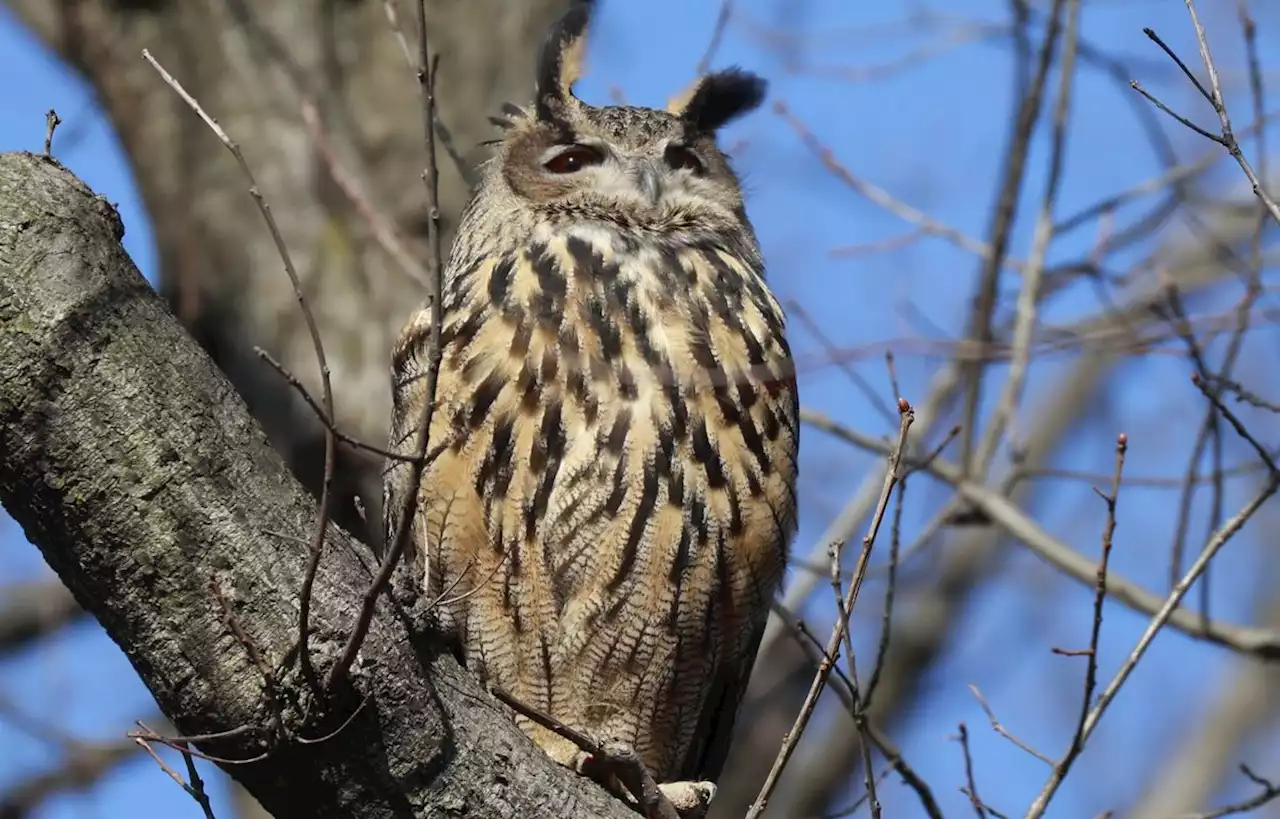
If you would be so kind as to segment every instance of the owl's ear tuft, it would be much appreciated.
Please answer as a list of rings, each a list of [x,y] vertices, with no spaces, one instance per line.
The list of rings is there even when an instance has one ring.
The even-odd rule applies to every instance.
[[[731,68],[701,77],[682,93],[669,101],[667,111],[683,120],[695,131],[707,133],[714,132],[733,120],[757,108],[764,99],[767,83],[762,77],[738,68]]]
[[[564,118],[565,109],[577,100],[572,93],[572,86],[583,75],[588,25],[595,6],[595,0],[577,0],[550,30],[544,42],[538,59],[535,98],[537,119],[544,121],[558,121]]]

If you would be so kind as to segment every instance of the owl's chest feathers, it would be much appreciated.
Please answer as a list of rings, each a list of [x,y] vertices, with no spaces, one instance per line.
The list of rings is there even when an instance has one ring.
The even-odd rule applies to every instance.
[[[445,351],[464,384],[467,401],[454,407],[455,427],[471,427],[479,489],[486,480],[489,513],[523,518],[520,526],[501,525],[502,530],[557,543],[591,533],[591,553],[614,545],[615,559],[584,568],[595,556],[564,549],[552,560],[562,599],[572,585],[620,587],[624,573],[646,566],[653,581],[704,565],[727,576],[720,585],[769,595],[780,578],[794,519],[795,396],[780,310],[752,265],[711,241],[683,245],[630,243],[601,232],[575,231],[532,242],[514,255],[487,259],[468,268],[450,283]]]
[[[777,361],[788,357],[779,305],[763,283],[758,256],[752,248],[730,248],[713,237],[657,238],[580,225],[574,229],[536,234],[522,249],[501,257],[485,257],[452,281],[454,314],[467,316],[458,333],[464,343],[478,334],[481,313],[510,344],[503,348],[467,344],[469,356],[490,357],[493,365],[516,374],[530,364],[539,370],[551,369],[546,357],[552,354],[559,359],[561,380],[576,391],[582,388],[570,382],[579,366],[588,373],[587,390],[603,397],[635,400],[641,388],[663,388],[672,380],[687,389],[725,384],[727,379],[767,380],[777,371]]]

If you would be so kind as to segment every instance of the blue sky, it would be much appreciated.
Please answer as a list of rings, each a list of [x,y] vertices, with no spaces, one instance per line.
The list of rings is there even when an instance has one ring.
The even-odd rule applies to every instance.
[[[1000,0],[954,0],[931,34],[910,33],[903,20],[920,3],[742,1],[715,64],[738,63],[771,79],[770,101],[783,101],[854,173],[968,235],[985,237],[1011,109],[1009,39],[954,35],[960,25],[1005,22],[1008,4]],[[911,227],[862,199],[823,167],[768,104],[726,134],[747,187],[751,212],[778,295],[798,302],[866,379],[888,396],[881,350],[893,347],[905,397],[922,400],[929,379],[944,363],[943,343],[960,335],[978,260],[939,240],[924,240],[887,252],[833,259],[832,248],[900,237]],[[950,815],[965,811],[960,751],[950,738],[961,720],[968,724],[982,797],[1002,811],[1019,815],[1046,779],[1044,766],[990,731],[966,684],[977,684],[1010,730],[1053,757],[1065,748],[1077,707],[1081,661],[1053,656],[1048,647],[1085,644],[1091,592],[1056,575],[1018,550],[975,600],[946,660],[927,682],[931,694],[898,734],[902,747]],[[1118,700],[1049,816],[1088,816],[1129,802],[1229,666],[1227,653],[1169,632],[1161,637]],[[0,8],[0,76],[12,77],[0,99],[0,150],[40,148],[49,106],[65,120],[54,147],[60,159],[119,208],[127,228],[125,246],[145,275],[154,281],[156,254],[142,204],[111,127],[85,86]],[[1107,472],[1116,432],[1130,434],[1129,475],[1180,475],[1203,407],[1181,356],[1154,354],[1121,367],[1091,425],[1075,432],[1057,466]],[[149,696],[115,646],[88,623],[32,653],[0,664],[0,694],[86,738],[117,738],[149,705]],[[605,1],[581,95],[602,104],[615,86],[633,103],[658,105],[688,81],[705,47],[719,3],[658,0],[643,4]],[[1058,216],[1062,217],[1162,170],[1135,117],[1135,93],[1086,65],[1079,72]],[[1199,66],[1192,29],[1182,2],[1090,0],[1083,15],[1083,36],[1093,48],[1130,62],[1132,77],[1202,125],[1212,126],[1214,116],[1141,30],[1150,25],[1192,65]],[[151,816],[198,816],[195,805],[148,760],[125,766],[90,792],[52,800],[40,818],[135,816],[143,803]],[[1123,494],[1112,567],[1158,592],[1164,588],[1176,490],[1134,487]],[[859,483],[872,460],[807,430],[802,447],[802,527],[795,548],[802,556]],[[836,367],[822,365],[823,347],[792,317],[792,339],[801,361],[802,401],[866,432],[888,434],[892,428]],[[1044,527],[1088,555],[1097,555],[1103,505],[1083,483],[1052,482],[1036,496],[1032,510]],[[1228,550],[1213,578],[1214,616],[1248,621],[1257,591],[1275,567],[1258,560],[1257,538],[1245,537]],[[1239,128],[1249,111],[1233,3],[1201,3]],[[0,723],[0,746],[6,747],[0,790],[57,760],[55,749]],[[0,584],[48,576],[41,558],[13,522],[0,515]],[[1043,120],[1030,154],[1028,182],[1011,254],[1026,257],[1049,154]],[[1145,626],[1146,618],[1110,604],[1100,649],[1101,675],[1108,679]],[[1280,82],[1280,13],[1272,9],[1257,16],[1265,77]],[[1042,315],[1046,323],[1064,322],[1099,309],[1096,292],[1082,287]],[[1059,356],[1036,360],[1028,383],[1027,407],[1046,395],[1069,361]],[[1239,373],[1257,372],[1275,348],[1275,331],[1265,324],[1251,336]],[[1079,258],[1098,237],[1093,223],[1054,244],[1049,263]],[[922,479],[913,485],[905,539],[916,532],[939,491]],[[1213,146],[1164,118],[1160,121],[1182,157],[1194,157]],[[915,802],[891,780],[881,789],[888,816],[915,816]],[[1260,772],[1280,777],[1280,741],[1256,746],[1248,760]],[[780,28],[802,35],[802,46],[780,52],[765,35]],[[1240,480],[1228,485],[1226,508],[1233,512],[1254,488]],[[899,71],[888,68],[922,46],[938,55]],[[1211,178],[1236,185],[1238,168],[1223,161]],[[1258,416],[1255,429],[1265,441],[1276,441],[1276,425]],[[1121,270],[1150,245],[1114,257],[1110,269]],[[1228,462],[1243,462],[1248,452],[1229,439]],[[1192,532],[1204,532],[1206,502],[1199,503]],[[999,385],[1004,369],[996,365],[987,383]],[[1140,211],[1120,210],[1120,225]],[[858,79],[878,67],[876,82]]]

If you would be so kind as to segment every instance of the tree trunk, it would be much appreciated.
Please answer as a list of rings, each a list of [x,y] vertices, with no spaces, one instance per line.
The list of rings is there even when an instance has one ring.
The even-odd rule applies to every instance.
[[[403,613],[383,598],[352,671],[351,684],[309,711],[292,653],[297,633],[299,590],[317,521],[314,501],[290,474],[235,390],[151,291],[119,244],[124,229],[114,209],[52,160],[24,153],[0,154],[0,373],[0,499],[78,600],[118,643],[165,712],[185,735],[242,729],[235,737],[197,743],[201,751],[231,760],[261,759],[222,766],[276,816],[381,817],[628,817],[630,810],[589,781],[557,766],[528,741],[447,652],[412,642]],[[371,576],[367,550],[333,525],[312,597],[312,653],[321,671],[335,659],[348,636]]]

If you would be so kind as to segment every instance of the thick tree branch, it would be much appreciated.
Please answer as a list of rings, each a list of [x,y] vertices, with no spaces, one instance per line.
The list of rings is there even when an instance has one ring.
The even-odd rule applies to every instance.
[[[119,644],[178,730],[191,735],[255,725],[235,738],[199,743],[201,752],[235,760],[269,753],[259,762],[223,766],[276,815],[342,817],[628,817],[631,811],[594,785],[558,767],[527,741],[449,654],[412,643],[404,620],[387,601],[381,606],[351,674],[352,692],[304,725],[300,682],[289,659],[309,536],[316,524],[314,501],[290,474],[233,388],[149,288],[119,244],[124,229],[114,209],[55,162],[30,154],[0,154],[0,373],[0,499],[78,600]],[[350,536],[333,527],[313,593],[313,653],[322,668],[332,661],[352,625],[370,575],[370,558]],[[359,714],[331,740],[302,743],[337,729],[363,701]],[[263,707],[268,700],[280,704],[278,716]]]

